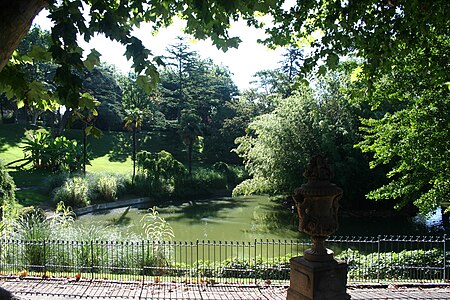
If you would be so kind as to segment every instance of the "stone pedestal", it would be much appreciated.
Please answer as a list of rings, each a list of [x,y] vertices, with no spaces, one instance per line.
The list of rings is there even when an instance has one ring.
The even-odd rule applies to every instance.
[[[312,262],[307,260],[302,256],[300,257],[295,257],[290,260],[290,286],[287,295],[287,300],[346,300],[351,298],[346,292],[347,276],[347,264],[342,261],[333,260],[321,262]]]

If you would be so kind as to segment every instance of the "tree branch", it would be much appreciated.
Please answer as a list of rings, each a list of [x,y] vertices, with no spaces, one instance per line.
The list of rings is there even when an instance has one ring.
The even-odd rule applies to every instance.
[[[47,6],[47,1],[43,0],[16,0],[12,1],[8,0],[0,0],[0,27],[2,31],[0,35],[0,71],[4,68],[12,54],[19,44],[22,39],[28,32],[34,18],[43,8]]]

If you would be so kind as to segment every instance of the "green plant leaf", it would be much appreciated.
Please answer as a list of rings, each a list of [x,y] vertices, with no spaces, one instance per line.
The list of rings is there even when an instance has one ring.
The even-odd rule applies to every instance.
[[[90,71],[92,71],[95,66],[100,65],[100,58],[101,54],[97,51],[94,49],[92,49],[90,53],[87,56],[86,60],[83,62],[85,67]]]

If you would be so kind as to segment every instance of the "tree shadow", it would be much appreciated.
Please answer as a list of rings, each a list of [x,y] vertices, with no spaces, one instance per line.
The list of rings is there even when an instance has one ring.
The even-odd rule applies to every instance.
[[[100,138],[97,138],[89,136],[88,139],[89,148],[91,149],[90,153],[92,158],[96,158],[101,157],[108,155],[111,161],[125,161],[129,153],[124,154],[126,149],[131,149],[130,146],[127,146],[124,141],[125,140],[124,133],[120,132],[104,132]],[[77,141],[80,137],[76,137]],[[131,150],[128,151],[131,153]],[[113,159],[110,158],[113,157]]]
[[[109,152],[109,160],[115,162],[125,162],[129,156],[131,156],[133,149],[131,137],[128,134],[124,133],[115,133],[117,134],[111,136],[111,148]]]
[[[14,147],[18,147],[25,135],[25,133],[28,129],[25,126],[16,124],[1,124],[0,127],[0,153],[2,152],[6,152],[9,148]]]
[[[128,213],[131,207],[129,205],[120,216],[119,218],[113,218],[109,220],[108,221],[107,225],[110,226],[110,225],[115,226],[125,226],[130,224],[131,222],[131,217],[127,216]]]
[[[228,218],[222,214],[223,210],[227,209],[231,209],[239,207],[245,207],[249,205],[237,198],[220,198],[216,199],[200,200],[185,202],[178,206],[174,212],[178,214],[175,216],[165,217],[168,222],[174,221],[187,220],[190,222],[198,222],[207,219],[213,223],[215,221],[210,219],[219,218],[224,219]],[[167,211],[167,207],[158,206],[163,210]]]

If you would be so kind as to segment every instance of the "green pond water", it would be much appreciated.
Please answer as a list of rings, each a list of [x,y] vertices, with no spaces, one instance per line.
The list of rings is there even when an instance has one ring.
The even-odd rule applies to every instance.
[[[297,215],[282,207],[277,203],[270,201],[268,197],[262,196],[249,196],[251,197],[217,198],[184,202],[174,205],[161,202],[152,204],[163,218],[172,226],[175,236],[174,241],[193,241],[198,240],[223,241],[241,241],[248,242],[261,239],[278,240],[289,240],[307,238],[304,234],[297,231],[298,222]],[[425,234],[430,233],[430,227],[424,222],[420,222],[413,218],[396,218],[366,219],[340,218],[340,226],[337,235],[367,235],[390,234]],[[136,208],[124,207],[80,216],[75,224],[87,226],[94,225],[118,227],[124,236],[131,233],[143,235],[141,219],[148,212],[147,208]]]
[[[288,240],[301,238],[303,235],[297,231],[297,218],[287,210],[280,208],[278,204],[271,202],[268,197],[260,196],[252,196],[250,197],[238,197],[234,198],[228,197],[191,201],[174,205],[168,205],[161,202],[153,204],[161,216],[171,225],[175,234],[174,240],[181,241],[209,240],[214,241],[251,241],[262,239]],[[141,220],[144,214],[148,213],[148,209],[141,209],[124,207],[85,215],[79,217],[77,224],[87,225],[94,224],[104,226],[119,226],[123,232],[142,234],[143,232]]]

